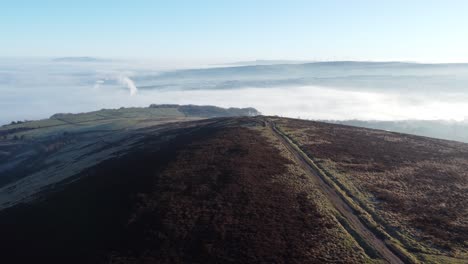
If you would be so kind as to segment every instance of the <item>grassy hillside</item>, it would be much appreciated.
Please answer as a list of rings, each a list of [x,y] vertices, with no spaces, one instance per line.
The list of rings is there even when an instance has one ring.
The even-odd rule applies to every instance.
[[[254,108],[238,109],[232,108],[226,109],[210,106],[153,105],[147,108],[135,108],[105,109],[93,112],[76,114],[55,114],[49,119],[16,123],[0,127],[0,209],[11,206],[21,201],[31,199],[35,194],[80,172],[135,147],[136,142],[149,133],[155,133],[170,127],[180,127],[183,123],[212,117],[254,115],[258,113]],[[189,126],[194,124],[189,123],[183,126]]]
[[[182,105],[167,104],[165,105],[154,105],[147,107],[142,107],[138,108],[134,107],[115,109],[104,109],[92,112],[74,114],[70,113],[60,113],[52,115],[49,119],[34,121],[25,121],[11,122],[11,124],[0,127],[0,139],[9,139],[16,137],[42,136],[51,133],[60,133],[66,131],[84,130],[97,128],[102,129],[136,128],[151,125],[146,123],[155,121],[168,120],[177,121],[183,119],[211,118],[215,117],[234,116],[254,116],[260,114],[255,108],[224,108],[212,106]]]

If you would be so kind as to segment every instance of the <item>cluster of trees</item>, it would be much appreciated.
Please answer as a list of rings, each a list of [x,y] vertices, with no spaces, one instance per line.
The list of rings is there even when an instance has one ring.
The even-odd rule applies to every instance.
[[[11,125],[20,124],[27,122],[26,120],[24,121],[13,121],[9,124]]]

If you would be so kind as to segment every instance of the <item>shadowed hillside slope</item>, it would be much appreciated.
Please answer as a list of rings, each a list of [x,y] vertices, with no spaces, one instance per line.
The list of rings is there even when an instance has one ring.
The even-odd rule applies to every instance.
[[[48,142],[48,151],[30,167],[36,174],[16,170],[17,164],[6,171],[17,173],[8,180],[14,182],[3,186],[1,199],[28,194],[28,199],[13,200],[0,211],[0,261],[6,263],[29,263],[37,261],[51,263],[403,263],[466,263],[467,223],[467,183],[468,145],[460,143],[355,127],[281,118],[259,117],[226,117],[207,119],[145,119],[114,131],[92,129],[92,133],[78,130],[70,134],[35,138]],[[45,184],[37,192],[28,193],[34,183],[52,178],[56,179],[53,183]],[[18,158],[13,149],[2,148],[12,157]],[[67,177],[52,176],[67,173]]]
[[[264,263],[310,263],[333,262],[359,263],[372,261],[335,218],[335,213],[312,180],[308,178],[287,154],[268,129],[258,119],[221,119],[206,122],[194,127],[173,129],[163,133],[144,137],[135,149],[119,157],[105,161],[83,172],[76,181],[60,187],[55,191],[34,202],[13,207],[0,212],[0,225],[2,234],[0,241],[2,253],[0,257],[11,263],[38,260],[57,263]]]

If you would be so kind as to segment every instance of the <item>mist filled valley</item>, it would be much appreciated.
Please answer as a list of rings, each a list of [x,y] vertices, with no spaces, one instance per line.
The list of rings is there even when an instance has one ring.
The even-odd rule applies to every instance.
[[[347,121],[386,121],[377,128],[455,140],[468,141],[467,119],[468,115],[467,93],[468,89],[468,64],[431,64],[396,62],[372,62],[338,61],[323,62],[263,61],[242,62],[233,64],[208,64],[194,63],[187,65],[150,61],[101,59],[89,57],[68,57],[64,58],[0,58],[0,88],[2,92],[0,99],[0,123],[5,124],[15,121],[42,119],[57,113],[75,113],[98,110],[103,108],[142,107],[155,103],[214,105],[222,107],[255,107],[263,114],[314,120]],[[372,127],[368,122],[353,122],[358,125]]]
[[[468,48],[468,0],[426,1],[316,0],[267,1],[251,0],[221,1],[205,0],[139,1],[1,1],[0,24],[0,264],[208,264],[267,263],[290,264],[468,264]]]

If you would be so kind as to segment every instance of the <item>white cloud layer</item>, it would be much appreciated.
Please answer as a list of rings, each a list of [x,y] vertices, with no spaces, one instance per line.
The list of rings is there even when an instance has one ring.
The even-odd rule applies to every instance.
[[[468,95],[463,89],[455,90],[431,89],[415,89],[403,94],[403,90],[390,87],[374,90],[343,87],[344,82],[340,82],[340,87],[311,85],[306,86],[265,88],[252,87],[236,89],[202,89],[206,84],[201,80],[198,90],[182,88],[144,89],[144,76],[154,76],[159,74],[148,66],[142,69],[131,68],[113,63],[109,65],[78,64],[65,67],[61,64],[46,63],[0,62],[0,125],[16,120],[47,118],[54,113],[91,111],[103,108],[113,108],[133,106],[147,106],[153,103],[198,104],[228,107],[255,107],[264,114],[313,119],[337,119],[392,120],[415,119],[440,119],[463,120],[468,116]],[[140,85],[138,90],[135,79]]]

